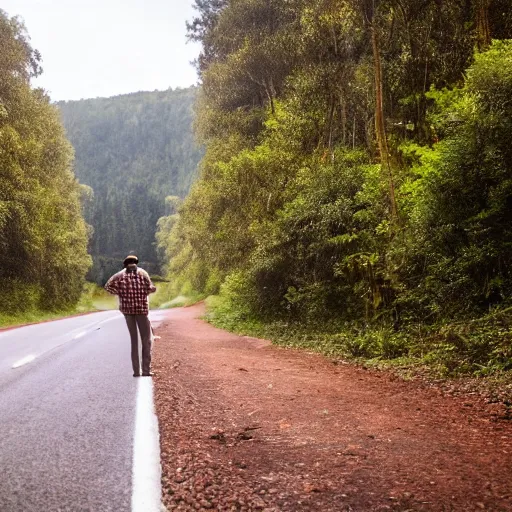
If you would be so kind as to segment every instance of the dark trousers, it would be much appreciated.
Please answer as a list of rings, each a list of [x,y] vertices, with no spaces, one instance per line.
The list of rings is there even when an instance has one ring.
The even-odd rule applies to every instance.
[[[133,370],[134,374],[140,374],[139,348],[138,341],[138,333],[139,331],[142,345],[142,373],[145,374],[150,372],[151,360],[151,346],[152,342],[151,337],[151,325],[147,315],[125,315],[126,323],[130,334],[131,342],[131,355]]]

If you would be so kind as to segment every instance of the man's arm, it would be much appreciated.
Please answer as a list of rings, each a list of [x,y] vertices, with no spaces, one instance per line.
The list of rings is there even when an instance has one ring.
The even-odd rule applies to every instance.
[[[148,273],[144,271],[144,277],[146,282],[147,288],[147,293],[148,295],[155,292],[156,291],[156,287],[153,284]]]
[[[119,291],[118,286],[118,274],[115,274],[108,280],[105,286],[105,290],[114,295],[118,295]]]

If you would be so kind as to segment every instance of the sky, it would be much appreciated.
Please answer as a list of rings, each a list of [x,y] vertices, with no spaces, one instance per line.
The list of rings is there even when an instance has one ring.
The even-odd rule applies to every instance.
[[[24,20],[33,48],[39,50],[42,56],[43,74],[32,82],[34,86],[43,87],[54,101],[111,96],[140,91],[166,90],[170,87],[186,87],[197,83],[197,74],[191,63],[198,56],[200,49],[199,44],[186,41],[186,21],[191,20],[194,15],[192,0],[1,0],[0,7],[11,17],[17,15]]]

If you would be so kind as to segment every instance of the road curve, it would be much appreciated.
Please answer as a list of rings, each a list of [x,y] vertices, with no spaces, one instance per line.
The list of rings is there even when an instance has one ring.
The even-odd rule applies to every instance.
[[[119,312],[104,312],[96,314],[12,330],[0,334],[0,469],[0,511],[5,512],[109,512],[132,511],[133,467],[133,454],[136,426],[138,389],[143,380],[132,378],[129,339],[123,317]],[[146,400],[149,395],[147,381],[144,385]],[[144,409],[151,414],[152,405]],[[154,471],[155,479],[160,474]]]

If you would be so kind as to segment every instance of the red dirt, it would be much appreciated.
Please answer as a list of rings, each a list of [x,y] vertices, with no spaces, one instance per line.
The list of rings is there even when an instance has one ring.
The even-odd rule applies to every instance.
[[[201,305],[190,308],[173,310],[158,331],[161,338],[154,349],[155,399],[160,423],[163,477],[163,501],[168,510],[315,511],[512,511],[512,422],[491,415],[494,410],[476,397],[444,397],[441,390],[399,380],[387,373],[370,371],[344,364],[335,365],[324,357],[300,351],[273,347],[268,342],[229,334],[197,319],[203,312]]]

